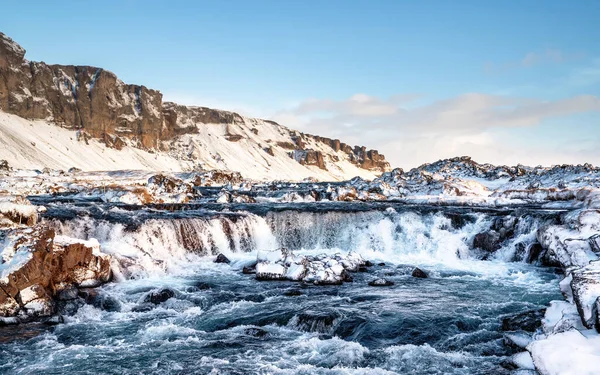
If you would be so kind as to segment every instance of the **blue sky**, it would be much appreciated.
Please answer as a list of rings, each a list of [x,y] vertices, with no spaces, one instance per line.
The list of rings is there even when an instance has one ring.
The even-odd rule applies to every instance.
[[[600,56],[600,1],[347,1],[330,0],[324,1],[109,1],[100,3],[32,1],[4,4],[1,30],[27,49],[27,59],[51,63],[97,65],[113,71],[125,82],[142,84],[160,90],[168,100],[240,111],[248,115],[273,118],[288,126],[380,149],[396,165],[408,167],[438,158],[466,154],[485,162],[540,164],[593,162],[600,165]]]

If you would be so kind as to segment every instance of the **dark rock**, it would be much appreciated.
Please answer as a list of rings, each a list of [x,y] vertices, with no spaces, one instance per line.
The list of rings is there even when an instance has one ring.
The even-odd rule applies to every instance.
[[[10,172],[12,169],[9,164],[6,160],[0,160],[0,171],[6,172]]]
[[[256,270],[254,266],[244,266],[242,270],[242,273],[245,274],[255,274],[256,272]]]
[[[223,263],[230,264],[230,260],[224,255],[220,253],[221,254],[218,254],[214,262],[217,263]]]
[[[198,290],[207,290],[212,289],[212,286],[210,284],[203,282],[199,282],[194,285]]]
[[[419,269],[421,268],[416,267],[412,272],[412,277],[419,278],[428,278],[427,272],[426,274],[423,270]]]
[[[376,279],[368,283],[369,286],[379,287],[386,286],[391,286],[395,284],[395,283],[389,280],[380,278],[378,279]]]
[[[71,286],[64,289],[58,293],[57,298],[60,300],[65,300],[63,301],[69,300],[73,300],[77,298],[79,293],[79,291],[76,287],[72,286]]]
[[[74,167],[72,167],[68,169],[68,173],[80,173],[82,170],[78,168]]]
[[[349,272],[347,272],[344,270],[342,274],[343,280],[345,282],[353,282],[354,280],[352,276]]]
[[[171,298],[175,296],[175,292],[172,290],[167,288],[163,288],[155,291],[153,291],[146,295],[144,299],[144,302],[148,302],[152,303],[156,305],[166,301]]]
[[[65,300],[58,300],[57,305],[57,312],[63,315],[72,315],[76,313],[85,303],[81,297],[76,299],[70,300],[63,301]]]
[[[155,306],[155,305],[149,302],[146,302],[133,307],[132,310],[134,312],[147,312],[152,310]]]
[[[300,296],[305,294],[301,291],[297,289],[288,289],[290,290],[286,290],[284,293],[285,296]]]
[[[371,261],[367,260],[362,264],[366,267],[372,267],[373,265],[373,263]]]
[[[330,332],[335,322],[341,316],[338,312],[331,310],[319,311],[307,310],[296,316],[296,326],[303,331],[325,333]]]
[[[540,243],[536,242],[529,245],[526,251],[526,257],[527,255],[526,262],[528,263],[532,263],[539,259],[540,255],[543,251],[542,245]]]
[[[382,262],[378,263],[379,264],[377,265],[382,267],[386,265],[386,264],[387,263]]]
[[[358,272],[368,272],[368,268],[366,266],[362,265],[360,267],[359,265]]]
[[[516,331],[521,330],[529,332],[533,332],[541,326],[541,320],[543,319],[546,309],[541,309],[537,310],[532,310],[517,314],[512,316],[506,317],[502,319],[502,331]]]
[[[43,324],[48,325],[56,325],[64,323],[64,317],[61,315],[54,315],[42,321]]]
[[[99,293],[92,289],[85,289],[80,291],[79,291],[78,295],[88,304],[92,305],[97,308],[105,311],[112,312],[117,312],[121,310],[121,305],[119,301],[115,298],[111,296],[104,294]]]
[[[474,248],[483,250],[487,252],[494,252],[501,248],[501,237],[499,233],[493,230],[490,231],[479,233],[474,237],[473,246]]]

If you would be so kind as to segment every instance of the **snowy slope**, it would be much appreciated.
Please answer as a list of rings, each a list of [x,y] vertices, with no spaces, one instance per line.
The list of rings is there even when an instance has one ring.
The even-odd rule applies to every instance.
[[[65,129],[43,120],[28,120],[0,111],[0,160],[7,160],[12,167],[22,169],[39,169],[46,167],[57,169],[79,168],[86,171],[135,169],[158,171],[184,171],[200,166],[205,169],[223,169],[240,172],[244,177],[259,180],[300,180],[311,177],[321,180],[346,180],[356,176],[371,180],[377,176],[375,172],[360,168],[348,160],[348,155],[343,152],[336,152],[327,145],[311,139],[307,140],[307,147],[328,153],[325,163],[327,171],[311,165],[302,165],[289,154],[294,152],[279,145],[291,141],[294,132],[282,126],[261,120],[245,119],[246,124],[197,124],[198,132],[194,134],[185,134],[176,138],[168,145],[169,151],[151,153],[134,147],[125,147],[121,150],[107,147],[97,140],[79,141],[75,131]],[[229,140],[233,134],[242,137],[235,141]],[[334,154],[338,161],[332,159],[330,154]],[[272,156],[266,149],[271,146]]]

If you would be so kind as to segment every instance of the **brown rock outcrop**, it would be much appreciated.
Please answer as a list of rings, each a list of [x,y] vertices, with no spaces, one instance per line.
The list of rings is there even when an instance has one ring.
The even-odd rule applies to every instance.
[[[74,287],[95,287],[111,279],[110,259],[108,255],[99,253],[97,243],[88,242],[62,237],[55,237],[54,231],[46,228],[37,227],[33,228],[14,230],[8,234],[9,246],[3,250],[1,259],[2,263],[0,283],[0,317],[17,316],[24,320],[31,317],[51,315],[54,311],[54,298],[63,290]]]

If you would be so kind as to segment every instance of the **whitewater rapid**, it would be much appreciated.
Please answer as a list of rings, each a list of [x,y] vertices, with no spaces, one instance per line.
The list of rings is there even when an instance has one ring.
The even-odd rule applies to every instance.
[[[559,298],[557,277],[551,271],[524,263],[516,243],[534,241],[536,228],[553,219],[553,214],[511,213],[521,217],[514,235],[494,256],[483,262],[472,248],[473,235],[489,229],[502,214],[470,211],[452,212],[441,209],[424,211],[399,209],[334,211],[265,209],[259,213],[237,210],[197,214],[132,212],[116,207],[101,208],[102,214],[48,217],[44,219],[57,233],[83,239],[96,238],[114,259],[113,269],[119,281],[98,288],[95,302],[81,306],[75,313],[64,317],[66,323],[53,327],[26,325],[16,328],[10,339],[0,331],[0,372],[6,373],[155,374],[208,373],[249,374],[509,374],[503,363],[517,351],[505,343],[500,327],[503,316],[543,307],[551,300]],[[315,286],[286,281],[260,282],[240,271],[256,259],[256,251],[285,247],[301,255],[355,251],[376,264],[366,272],[353,274],[354,282],[336,286]],[[150,292],[167,288],[175,296],[155,306],[144,302]],[[396,284],[388,288],[372,288],[367,282],[382,276]],[[429,279],[416,279],[410,275],[414,266],[422,267],[429,273]],[[230,264],[213,264],[214,255],[222,253],[232,260]],[[130,219],[138,214],[143,220]]]

